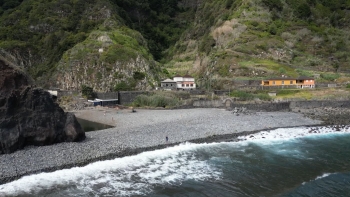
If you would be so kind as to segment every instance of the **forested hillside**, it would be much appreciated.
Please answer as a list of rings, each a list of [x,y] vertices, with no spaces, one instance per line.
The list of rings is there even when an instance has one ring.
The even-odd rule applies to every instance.
[[[350,0],[344,0],[161,0],[102,0],[98,1],[86,0],[25,0],[0,0],[0,47],[18,59],[18,64],[23,65],[40,85],[70,89],[79,89],[83,86],[89,86],[99,91],[128,90],[148,89],[158,85],[159,80],[179,74],[192,74],[201,85],[210,78],[213,82],[213,88],[226,89],[232,79],[259,79],[276,76],[305,76],[321,75],[320,81],[332,81],[343,82],[350,81],[348,59],[350,54],[349,50]]]

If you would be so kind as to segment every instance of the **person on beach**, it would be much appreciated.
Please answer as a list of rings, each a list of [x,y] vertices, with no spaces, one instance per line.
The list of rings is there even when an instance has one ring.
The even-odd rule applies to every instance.
[[[168,136],[166,136],[166,142],[168,142]]]

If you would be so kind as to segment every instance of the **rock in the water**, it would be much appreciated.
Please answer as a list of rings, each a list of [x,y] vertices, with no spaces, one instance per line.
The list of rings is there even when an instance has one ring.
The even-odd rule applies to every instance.
[[[49,93],[39,88],[31,86],[31,79],[18,68],[0,57],[0,154],[10,153],[29,145],[39,146],[52,144],[62,142],[67,142],[80,141],[85,139],[85,134],[80,125],[73,114],[64,112],[52,99]]]

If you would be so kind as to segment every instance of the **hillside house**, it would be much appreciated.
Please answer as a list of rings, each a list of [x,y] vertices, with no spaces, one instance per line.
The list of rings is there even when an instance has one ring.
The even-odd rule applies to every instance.
[[[294,78],[288,78],[283,77],[279,78],[274,78],[263,80],[262,79],[262,84],[260,85],[267,86],[281,86],[296,85],[296,79]]]
[[[169,79],[165,79],[167,80],[161,81],[161,88],[165,90],[176,90],[177,88],[177,82],[173,80]]]
[[[194,77],[193,77],[189,75],[184,75],[186,76],[176,76],[175,75],[174,80],[177,84],[177,89],[180,90],[191,90],[196,89],[196,86]]]
[[[307,88],[315,88],[315,81],[313,78],[309,77],[302,77],[304,76],[297,78],[288,78],[286,77],[274,78],[263,80],[262,81],[261,85],[264,86],[294,86],[297,88],[302,88],[300,89]]]
[[[315,82],[314,78],[308,77],[307,77],[301,76],[303,77],[298,77],[300,78],[296,79],[296,82],[297,88],[302,88],[300,89],[307,88],[315,88]]]

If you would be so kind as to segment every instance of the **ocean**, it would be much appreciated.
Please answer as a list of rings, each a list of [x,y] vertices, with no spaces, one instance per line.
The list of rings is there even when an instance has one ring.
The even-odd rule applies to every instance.
[[[173,147],[142,153],[137,155],[92,163],[87,166],[28,176],[0,186],[0,196],[39,197],[56,197],[71,196],[75,197],[126,196],[141,196],[164,197],[168,196],[209,197],[275,197],[350,197],[350,128],[342,128],[337,131],[330,128],[320,127],[313,130],[306,127],[284,128],[268,131],[264,131],[253,135],[240,137],[241,141],[203,144],[184,143]]]

